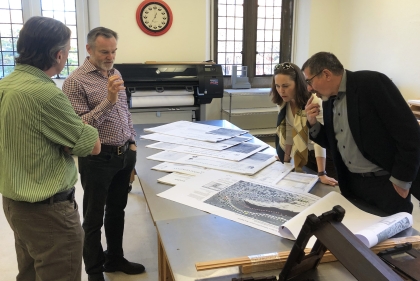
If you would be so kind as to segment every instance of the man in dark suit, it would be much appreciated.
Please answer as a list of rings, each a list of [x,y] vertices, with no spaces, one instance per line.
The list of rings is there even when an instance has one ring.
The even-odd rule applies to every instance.
[[[323,108],[324,126],[317,122],[316,117],[319,113],[319,105],[312,104],[310,99],[305,108],[307,116],[310,138],[323,147],[330,149],[337,172],[340,190],[345,197],[366,202],[377,207],[387,214],[392,214],[403,211],[411,213],[413,208],[410,197],[411,192],[418,199],[420,192],[419,168],[420,164],[420,128],[408,105],[397,88],[387,76],[381,73],[372,71],[361,71],[353,72],[345,70],[335,55],[325,52],[321,52],[314,55],[305,62],[302,69],[307,79],[308,90],[316,93],[324,99]]]

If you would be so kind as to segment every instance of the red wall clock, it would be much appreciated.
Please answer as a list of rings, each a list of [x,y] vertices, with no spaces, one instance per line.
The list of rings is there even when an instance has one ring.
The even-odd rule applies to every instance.
[[[164,34],[170,29],[172,24],[173,18],[172,12],[170,8],[164,1],[158,0],[146,0],[141,3],[137,9],[136,15],[136,19],[139,26],[142,31],[149,35],[154,36],[159,36]]]

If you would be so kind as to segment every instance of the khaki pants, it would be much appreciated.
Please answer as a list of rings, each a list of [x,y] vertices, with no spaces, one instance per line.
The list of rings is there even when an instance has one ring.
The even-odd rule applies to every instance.
[[[25,202],[14,201],[3,196],[3,206],[4,212],[10,226],[14,232],[15,240],[15,246],[17,257],[19,272],[16,278],[17,281],[81,281],[83,237],[83,230],[81,226],[80,219],[76,202],[67,201],[59,202],[52,204],[33,204]]]

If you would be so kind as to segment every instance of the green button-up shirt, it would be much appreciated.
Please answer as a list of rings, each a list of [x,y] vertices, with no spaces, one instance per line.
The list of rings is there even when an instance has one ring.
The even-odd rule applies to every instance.
[[[72,156],[63,150],[64,146],[71,148],[74,155],[81,156],[86,156],[90,154],[98,137],[97,129],[83,123],[79,116],[75,113],[68,99],[49,77],[40,69],[27,65],[16,65],[15,70],[9,75],[0,81],[0,192],[3,196],[18,201],[37,202],[48,198],[57,193],[71,188],[77,182],[77,170]]]

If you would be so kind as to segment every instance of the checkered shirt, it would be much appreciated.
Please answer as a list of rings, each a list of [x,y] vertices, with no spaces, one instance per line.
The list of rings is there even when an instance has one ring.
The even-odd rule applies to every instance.
[[[118,94],[118,101],[113,106],[107,98],[107,89],[108,77],[105,77],[89,60],[88,56],[82,65],[71,73],[65,81],[63,85],[63,91],[68,97],[77,114],[87,123],[98,129],[100,139],[101,143],[107,145],[120,146],[124,144],[129,140],[134,140],[136,135],[135,131],[132,124],[131,115],[128,109],[127,99],[125,91],[121,90]],[[114,68],[110,71],[110,75],[118,74],[121,78],[120,72]]]

